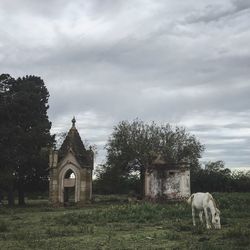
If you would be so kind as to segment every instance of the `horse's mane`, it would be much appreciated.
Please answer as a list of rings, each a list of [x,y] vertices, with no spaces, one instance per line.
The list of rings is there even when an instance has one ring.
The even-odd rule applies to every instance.
[[[209,197],[209,198],[212,202],[216,210],[216,207],[218,209],[217,203],[216,202],[213,197],[210,193],[208,193]]]

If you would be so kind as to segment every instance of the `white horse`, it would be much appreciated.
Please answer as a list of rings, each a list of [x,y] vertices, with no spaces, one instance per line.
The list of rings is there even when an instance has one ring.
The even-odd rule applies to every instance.
[[[206,224],[207,229],[211,229],[211,224],[210,226],[208,210],[209,208],[212,218],[212,223],[216,230],[217,229],[221,229],[220,218],[220,212],[218,208],[217,208],[214,200],[211,194],[209,193],[195,193],[191,195],[187,201],[191,205],[192,209],[192,213],[193,225],[196,226],[195,219],[195,210],[198,210],[199,212],[200,221],[203,223],[203,210],[205,214]]]

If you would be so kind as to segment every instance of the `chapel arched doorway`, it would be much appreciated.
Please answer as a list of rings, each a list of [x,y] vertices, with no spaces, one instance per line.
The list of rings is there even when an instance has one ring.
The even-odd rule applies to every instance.
[[[64,176],[63,181],[63,200],[64,204],[70,204],[75,203],[77,199],[76,196],[76,176],[73,170],[72,169],[68,169]]]

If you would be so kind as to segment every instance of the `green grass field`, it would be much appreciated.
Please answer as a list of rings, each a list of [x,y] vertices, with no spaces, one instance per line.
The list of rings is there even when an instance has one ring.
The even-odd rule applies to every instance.
[[[0,249],[61,249],[144,249],[236,249],[250,249],[250,193],[216,193],[214,196],[218,202],[221,213],[222,230],[207,230],[204,226],[199,224],[195,229],[192,225],[191,212],[190,208],[185,202],[162,204],[143,203],[135,204],[128,204],[123,197],[97,197],[94,203],[82,208],[71,207],[65,208],[55,208],[49,207],[46,201],[29,201],[27,207],[20,208],[16,207],[11,209],[6,207],[0,208]]]

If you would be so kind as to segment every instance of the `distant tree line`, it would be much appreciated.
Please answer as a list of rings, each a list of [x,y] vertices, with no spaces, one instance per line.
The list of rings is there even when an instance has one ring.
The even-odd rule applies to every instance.
[[[204,168],[199,168],[195,171],[191,177],[192,183],[192,190],[196,192],[198,191],[215,192],[250,192],[250,171],[245,172],[243,171],[233,171],[233,172],[229,169],[225,167],[224,161],[217,161],[215,162],[209,162],[205,164]]]
[[[53,144],[53,138],[50,134],[51,123],[49,122],[47,114],[49,93],[43,81],[40,77],[32,76],[27,76],[15,79],[8,74],[2,74],[0,77],[0,200],[3,194],[7,194],[9,206],[14,204],[14,194],[17,190],[19,206],[25,203],[24,195],[26,191],[32,190],[34,191],[39,190],[43,191],[47,189],[47,177],[48,159],[46,154],[47,148]]]
[[[173,127],[168,124],[159,126],[153,122],[151,124],[147,124],[137,119],[133,122],[123,121],[115,126],[106,146],[107,152],[107,160],[106,164],[99,166],[96,171],[96,179],[94,182],[94,192],[102,194],[113,194],[115,193],[126,194],[130,193],[139,196],[143,196],[144,179],[145,171],[155,157],[160,154],[164,157],[166,161],[175,164],[184,159],[190,163],[191,181],[191,186],[192,192],[204,191],[205,192],[212,192],[216,191],[221,192],[250,192],[250,172],[232,172],[224,166],[224,162],[220,161],[212,162],[208,162],[203,168],[199,161],[205,148],[196,138],[195,136],[191,135],[183,127]]]

